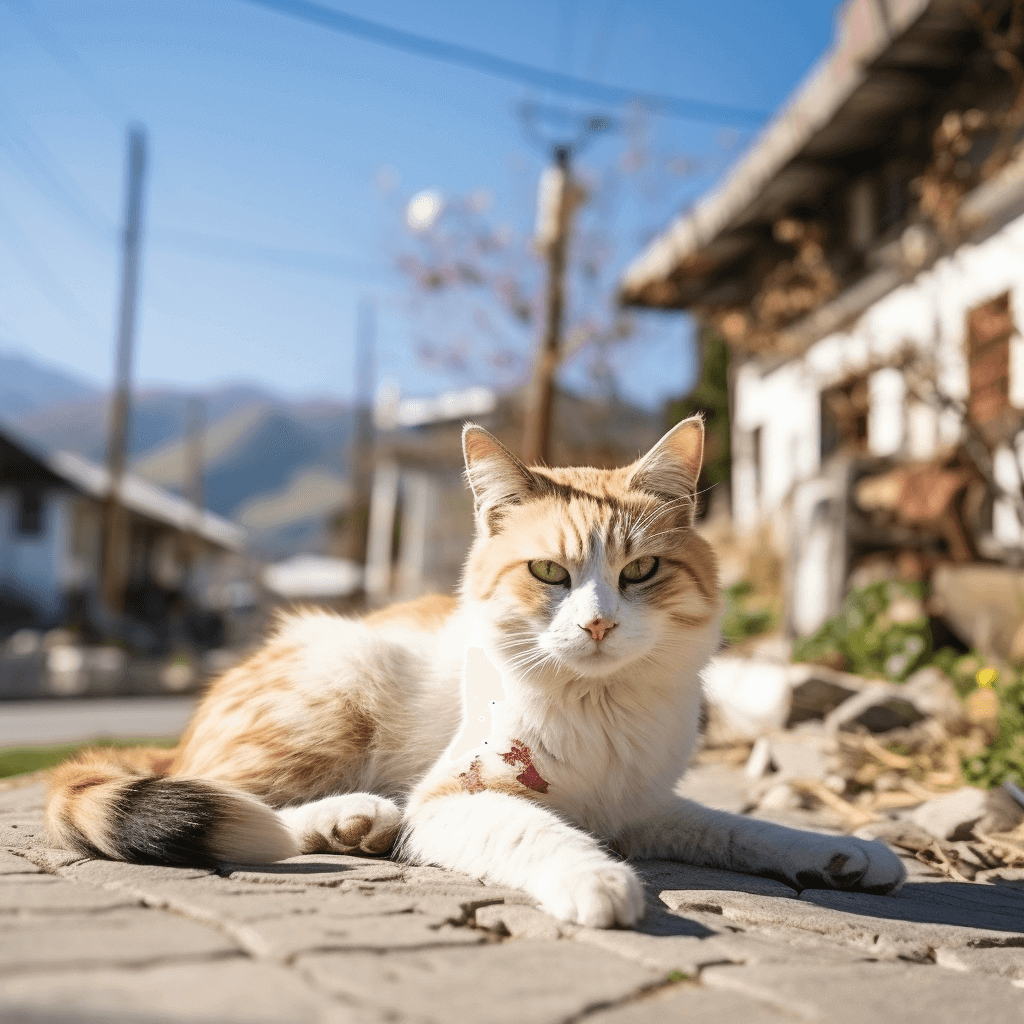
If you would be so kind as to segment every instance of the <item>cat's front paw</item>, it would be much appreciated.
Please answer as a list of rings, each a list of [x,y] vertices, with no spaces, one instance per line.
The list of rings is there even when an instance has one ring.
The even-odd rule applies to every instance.
[[[557,874],[538,888],[542,909],[561,920],[594,928],[609,928],[617,925],[629,927],[637,923],[644,914],[645,900],[643,887],[632,868],[625,864],[608,861],[603,863]]]
[[[882,895],[896,892],[906,880],[907,871],[900,858],[881,842],[863,840],[852,837],[836,837],[816,843],[813,855],[807,859],[811,862],[795,872],[793,880],[800,888],[848,890]]]

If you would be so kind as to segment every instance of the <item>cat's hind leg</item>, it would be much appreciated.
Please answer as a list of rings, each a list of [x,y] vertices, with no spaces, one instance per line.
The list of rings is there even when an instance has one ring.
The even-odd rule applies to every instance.
[[[675,798],[670,806],[641,824],[624,830],[615,845],[624,856],[673,859],[694,865],[719,868],[776,878],[798,889],[837,889],[887,895],[898,890],[906,878],[906,870],[898,856],[880,842],[810,832],[712,809],[682,798]]]
[[[301,805],[279,809],[277,815],[291,832],[299,844],[302,853],[343,853],[360,852],[373,855],[384,855],[390,851],[397,837],[403,813],[391,799],[368,793],[352,793],[323,798]]]

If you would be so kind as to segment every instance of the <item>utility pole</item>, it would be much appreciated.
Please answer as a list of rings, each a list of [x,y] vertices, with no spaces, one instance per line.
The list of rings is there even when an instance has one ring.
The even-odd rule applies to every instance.
[[[117,614],[123,611],[127,569],[128,545],[125,535],[126,519],[120,498],[122,481],[126,464],[130,403],[131,375],[140,257],[143,191],[147,157],[146,133],[142,125],[129,126],[127,137],[127,176],[123,239],[122,287],[119,314],[115,389],[112,404],[107,459],[109,486],[104,507],[101,558],[101,593],[108,607]]]
[[[193,578],[202,550],[204,442],[206,423],[206,410],[204,401],[197,396],[188,401],[186,420],[184,456],[183,494],[193,506],[193,520],[187,560],[189,573]]]
[[[356,311],[353,376],[355,381],[348,447],[348,476],[350,487],[350,504],[347,512],[341,520],[333,545],[335,552],[343,557],[362,561],[366,554],[370,501],[375,460],[374,399],[376,381],[376,304],[372,298],[362,297]]]
[[[352,457],[352,470],[355,484],[360,488],[360,496],[367,488],[367,482],[371,471],[374,440],[373,412],[374,408],[376,384],[376,308],[373,299],[363,298],[358,304],[355,353],[356,361],[356,414],[354,426]]]
[[[575,210],[587,200],[587,192],[572,176],[572,161],[596,135],[611,130],[614,122],[604,115],[580,115],[572,111],[524,103],[520,108],[522,126],[528,138],[552,155],[553,163],[544,171],[539,188],[535,245],[546,259],[547,269],[543,333],[538,347],[527,402],[521,455],[528,464],[547,464],[551,456],[551,434],[555,375],[564,355],[562,342],[565,307],[565,284],[572,220]],[[558,141],[546,137],[541,127],[545,122],[557,126]],[[565,133],[566,123],[575,127],[575,132]]]
[[[523,444],[523,459],[528,464],[546,464],[550,461],[551,427],[555,377],[560,360],[563,332],[565,275],[570,225],[575,196],[571,175],[571,149],[567,146],[556,146],[554,150],[554,166],[548,169],[542,184],[538,216],[538,244],[546,251],[547,277],[543,335],[536,355],[526,413]]]

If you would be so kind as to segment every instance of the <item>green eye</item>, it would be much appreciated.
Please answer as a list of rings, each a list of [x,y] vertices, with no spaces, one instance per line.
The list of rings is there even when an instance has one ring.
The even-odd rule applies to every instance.
[[[569,573],[564,567],[550,560],[536,560],[528,563],[529,570],[533,576],[547,584],[562,584],[569,581]]]
[[[634,583],[642,582],[652,577],[659,567],[659,558],[652,556],[644,556],[627,564],[620,573],[620,583],[624,585]]]

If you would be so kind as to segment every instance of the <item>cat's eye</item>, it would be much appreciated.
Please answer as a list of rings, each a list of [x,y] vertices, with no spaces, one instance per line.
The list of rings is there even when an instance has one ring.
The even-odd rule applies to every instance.
[[[569,574],[567,570],[557,563],[550,560],[535,560],[528,563],[529,570],[533,576],[545,583],[554,585],[567,583],[569,579]]]
[[[657,557],[651,556],[643,556],[627,564],[622,570],[620,576],[620,583],[624,585],[646,581],[651,578],[658,569],[659,561]]]

